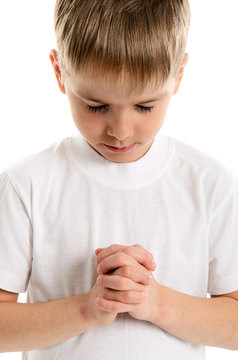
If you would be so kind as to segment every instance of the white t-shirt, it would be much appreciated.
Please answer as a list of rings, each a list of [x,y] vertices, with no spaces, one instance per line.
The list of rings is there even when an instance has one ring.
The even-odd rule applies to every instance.
[[[148,152],[140,159],[131,163],[117,163],[108,161],[91,148],[80,135],[67,138],[10,166],[0,177],[0,288],[14,292],[28,292],[28,302],[45,302],[88,292],[94,284],[97,276],[94,264],[96,248],[108,246],[113,243],[128,245],[138,243],[151,252],[158,264],[154,276],[156,281],[183,293],[199,297],[207,297],[207,293],[222,294],[238,290],[238,181],[233,172],[211,157],[173,138],[158,134]],[[169,334],[150,322],[136,320],[125,313],[119,315],[110,325],[94,328],[61,344],[44,349],[24,353],[22,358],[29,360],[80,360],[146,360],[172,360],[178,357],[184,360],[205,360],[205,348],[181,340]]]

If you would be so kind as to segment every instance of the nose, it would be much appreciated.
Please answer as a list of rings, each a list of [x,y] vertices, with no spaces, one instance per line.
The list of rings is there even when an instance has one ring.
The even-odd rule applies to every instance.
[[[107,127],[107,135],[112,136],[116,138],[121,141],[122,141],[132,136],[132,122],[128,116],[129,115],[123,114],[125,113],[122,113],[115,115],[110,119],[108,124]]]

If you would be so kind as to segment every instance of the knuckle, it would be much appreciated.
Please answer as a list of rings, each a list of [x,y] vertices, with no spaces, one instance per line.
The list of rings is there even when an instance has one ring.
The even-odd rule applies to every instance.
[[[125,258],[123,253],[121,252],[116,255],[116,259],[118,263],[123,263],[124,259]]]
[[[142,246],[138,244],[134,244],[133,247],[140,248],[141,250]]]
[[[112,311],[114,312],[118,312],[122,309],[121,308],[120,304],[116,303],[115,302],[112,306]]]
[[[103,296],[106,300],[111,301],[115,301],[115,295],[111,290],[107,289],[106,288],[103,294]]]
[[[131,302],[133,300],[133,296],[132,292],[128,291],[125,291],[123,294],[123,300],[128,301],[126,302]]]
[[[132,273],[132,268],[129,266],[125,266],[122,271],[123,275],[123,276],[128,278],[131,277]]]
[[[113,244],[109,246],[109,249],[114,252],[115,251],[118,249],[119,245],[115,244]]]
[[[130,256],[132,254],[132,250],[131,247],[127,247],[124,249],[124,253]]]

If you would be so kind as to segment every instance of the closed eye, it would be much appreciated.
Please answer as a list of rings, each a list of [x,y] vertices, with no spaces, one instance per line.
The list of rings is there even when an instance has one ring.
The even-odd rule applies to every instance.
[[[97,107],[91,106],[88,105],[87,107],[89,111],[94,113],[99,112],[100,112],[108,107],[106,106],[108,105],[102,105]],[[140,105],[136,105],[139,110],[143,112],[151,112],[154,108],[154,106],[147,107]]]
[[[141,105],[137,105],[138,108],[142,111],[147,112],[151,112],[154,108],[154,106],[146,107]]]
[[[100,112],[107,107],[105,106],[107,105],[104,105],[96,107],[90,106],[88,105],[87,107],[89,111],[94,112],[92,113]]]

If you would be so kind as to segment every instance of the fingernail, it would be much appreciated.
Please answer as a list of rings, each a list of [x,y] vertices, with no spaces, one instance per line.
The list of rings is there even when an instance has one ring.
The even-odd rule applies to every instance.
[[[148,276],[148,284],[151,284],[153,280],[153,278],[150,274],[150,276]]]
[[[157,266],[155,261],[154,260],[151,262],[151,266],[154,268],[156,268],[156,266]]]

